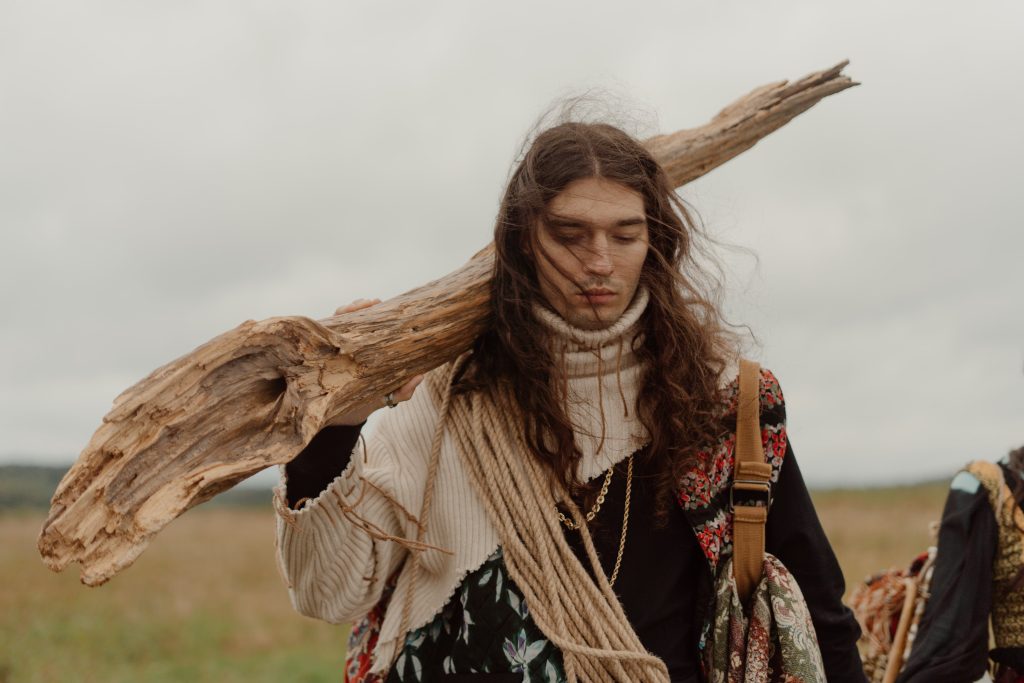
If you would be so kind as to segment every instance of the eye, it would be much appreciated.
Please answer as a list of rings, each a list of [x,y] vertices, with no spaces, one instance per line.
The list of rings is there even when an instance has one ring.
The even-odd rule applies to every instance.
[[[555,234],[554,239],[559,243],[565,245],[575,244],[581,242],[581,236],[577,234]]]
[[[619,235],[621,236],[615,236],[614,238],[617,242],[621,243],[626,244],[632,243],[638,241],[639,237],[634,236]]]

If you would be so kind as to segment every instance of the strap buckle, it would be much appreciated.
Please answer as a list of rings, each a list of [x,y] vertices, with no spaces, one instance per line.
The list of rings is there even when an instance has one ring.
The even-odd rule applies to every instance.
[[[773,499],[771,483],[759,480],[743,479],[735,479],[730,489],[730,509],[734,509],[737,505],[748,507],[770,507]]]

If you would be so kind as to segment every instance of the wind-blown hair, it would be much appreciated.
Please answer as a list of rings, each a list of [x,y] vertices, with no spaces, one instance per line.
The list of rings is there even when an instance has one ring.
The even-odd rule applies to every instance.
[[[576,179],[599,178],[622,184],[643,196],[650,246],[639,279],[651,296],[639,323],[644,342],[635,350],[645,369],[638,388],[637,413],[652,437],[647,456],[656,460],[659,520],[663,519],[682,476],[696,464],[695,453],[700,447],[709,445],[722,434],[723,373],[729,365],[733,336],[723,322],[717,305],[718,279],[696,259],[709,260],[708,239],[672,186],[663,169],[640,143],[622,130],[604,123],[567,122],[544,130],[535,137],[512,173],[500,205],[494,231],[495,258],[491,284],[491,319],[488,329],[474,343],[472,361],[453,389],[458,393],[501,383],[511,387],[519,407],[527,445],[571,494],[582,495],[586,507],[596,491],[576,480],[576,464],[581,457],[560,395],[561,371],[545,341],[547,334],[530,309],[535,301],[544,302],[534,258],[546,258],[535,233],[545,219],[550,200]]]

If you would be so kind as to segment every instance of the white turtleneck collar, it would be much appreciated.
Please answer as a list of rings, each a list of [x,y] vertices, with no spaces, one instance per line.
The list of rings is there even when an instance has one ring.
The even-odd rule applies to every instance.
[[[597,349],[623,338],[632,339],[635,335],[639,319],[645,310],[649,299],[648,290],[641,285],[637,289],[629,305],[616,321],[607,327],[599,329],[585,329],[574,326],[549,308],[538,303],[534,303],[534,313],[537,318],[555,338],[564,343],[568,350],[576,351]]]
[[[583,456],[578,469],[580,479],[587,481],[640,448],[649,441],[649,435],[636,416],[636,398],[642,370],[634,350],[642,340],[639,321],[649,302],[649,292],[641,286],[622,315],[608,327],[594,330],[583,329],[572,325],[558,314],[539,304],[534,305],[535,316],[549,332],[555,361],[563,366],[569,389],[567,412],[576,432],[576,442]]]

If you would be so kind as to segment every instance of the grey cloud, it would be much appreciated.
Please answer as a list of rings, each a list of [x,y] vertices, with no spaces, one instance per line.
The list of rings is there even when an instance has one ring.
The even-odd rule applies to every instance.
[[[754,248],[761,261],[726,252],[731,278],[728,311],[755,326],[763,345],[752,350],[777,372],[787,393],[793,438],[807,478],[820,484],[946,474],[970,457],[995,457],[1024,438],[1021,393],[1024,336],[1020,303],[1024,241],[1013,197],[1024,140],[1017,123],[1024,93],[1009,87],[1024,67],[1017,31],[1024,9],[1019,3],[866,3],[845,7],[794,3],[739,7],[654,2],[629,12],[612,3],[423,4],[225,3],[153,5],[55,2],[7,3],[0,11],[0,250],[8,257],[0,276],[4,324],[0,331],[0,457],[71,458],[82,448],[116,393],[157,366],[244,320],[284,314],[323,316],[354,297],[394,295],[456,268],[487,240],[508,166],[529,126],[557,96],[599,86],[619,95],[642,132],[699,124],[746,89],[852,58],[847,71],[864,85],[823,102],[745,154],[685,189],[717,236]]]

